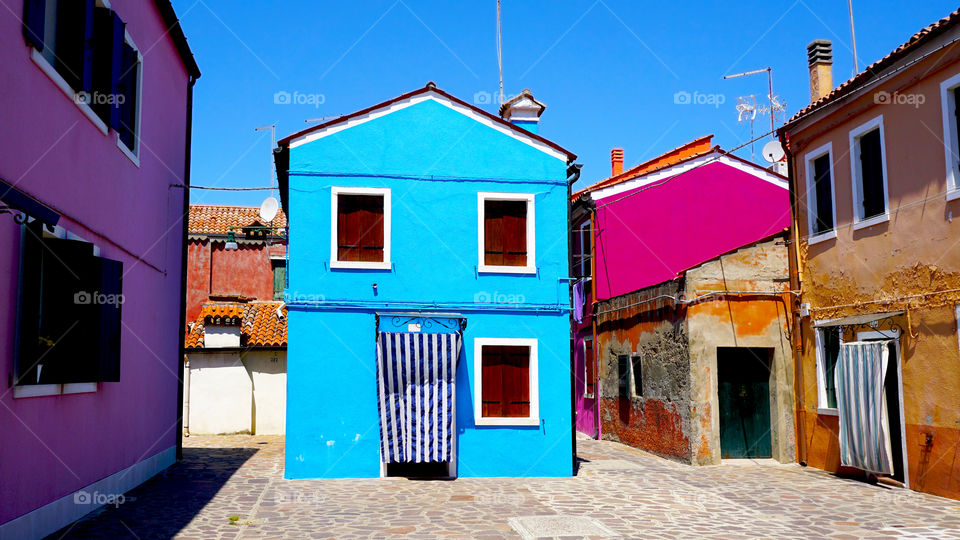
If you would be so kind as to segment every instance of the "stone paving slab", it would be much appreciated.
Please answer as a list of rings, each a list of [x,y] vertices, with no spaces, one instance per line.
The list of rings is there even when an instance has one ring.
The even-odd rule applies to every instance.
[[[50,538],[310,539],[315,538],[507,538],[532,537],[545,529],[560,534],[613,535],[630,538],[960,538],[960,501],[834,477],[824,472],[765,461],[690,468],[611,441],[578,440],[580,463],[577,477],[558,479],[531,478],[459,479],[452,481],[422,481],[397,478],[356,480],[283,480],[283,438],[274,436],[194,436],[185,440],[184,460],[126,495],[129,502],[97,510]],[[560,526],[564,523],[595,523],[599,532]],[[514,518],[538,518],[528,523],[553,524],[554,528],[527,527]]]

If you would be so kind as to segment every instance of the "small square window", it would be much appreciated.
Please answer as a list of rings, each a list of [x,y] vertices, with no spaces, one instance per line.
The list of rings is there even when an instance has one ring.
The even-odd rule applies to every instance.
[[[536,273],[534,245],[534,198],[532,194],[494,193],[480,192],[478,196],[478,207],[479,221],[478,228],[479,258],[478,271],[483,272],[514,273]]]
[[[537,339],[495,338],[476,338],[475,343],[475,424],[480,425],[535,425],[539,424],[537,380]]]
[[[342,268],[390,269],[390,189],[372,188],[336,188],[332,189],[332,203],[331,268]]]

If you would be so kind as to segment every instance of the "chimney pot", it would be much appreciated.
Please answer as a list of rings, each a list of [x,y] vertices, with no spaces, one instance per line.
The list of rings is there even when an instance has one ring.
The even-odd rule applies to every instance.
[[[616,176],[622,174],[623,170],[623,148],[615,148],[611,150],[611,156],[612,176]]]
[[[810,78],[810,88],[811,102],[815,102],[828,94],[833,90],[832,69],[832,43],[828,40],[816,40],[807,45],[808,63]]]

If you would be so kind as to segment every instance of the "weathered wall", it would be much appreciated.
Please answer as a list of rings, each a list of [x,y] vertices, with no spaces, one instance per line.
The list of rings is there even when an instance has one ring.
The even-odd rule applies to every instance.
[[[717,347],[759,347],[773,349],[770,381],[771,437],[773,457],[782,462],[792,462],[796,459],[794,418],[793,363],[789,337],[789,307],[791,303],[787,281],[788,270],[787,249],[782,235],[729,254],[687,271],[684,295],[689,299],[715,291],[768,291],[771,295],[730,293],[706,298],[687,307],[687,326],[689,334],[692,409],[691,414],[693,462],[700,464],[717,464],[721,459],[717,366]]]
[[[813,320],[860,314],[910,309],[910,316],[893,321],[910,333],[900,340],[903,357],[903,397],[911,488],[960,499],[960,461],[955,454],[960,435],[960,362],[954,306],[960,303],[960,251],[960,223],[954,223],[954,215],[960,215],[960,199],[948,199],[940,82],[960,73],[960,50],[948,47],[885,80],[867,93],[788,129],[795,174],[794,193],[797,210],[794,220],[799,239],[797,250],[799,265],[796,277],[802,288],[801,302],[811,303]],[[854,231],[849,131],[880,114],[883,118],[890,220]],[[837,471],[836,418],[818,413],[814,340],[810,318],[803,319],[797,353],[802,366],[802,423],[807,454],[800,456],[814,466]],[[808,244],[804,154],[829,142],[833,144],[837,238]],[[880,93],[913,97],[910,103],[877,104],[874,97]],[[956,29],[938,40],[957,38]],[[932,445],[925,445],[927,433],[933,434]]]
[[[662,295],[678,295],[678,283],[668,283],[597,304],[598,337],[601,381],[601,430],[605,439],[619,441],[662,456],[689,462],[691,458],[690,433],[690,404],[689,400],[690,368],[686,331],[681,310],[675,310],[669,300],[659,300],[633,305]],[[639,353],[643,367],[643,397],[620,397],[617,355]]]

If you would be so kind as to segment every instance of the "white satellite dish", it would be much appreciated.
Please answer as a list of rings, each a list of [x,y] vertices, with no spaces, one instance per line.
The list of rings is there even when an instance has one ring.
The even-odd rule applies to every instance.
[[[266,222],[270,222],[275,218],[278,213],[279,207],[278,201],[272,195],[263,201],[260,207],[259,214],[262,220]]]
[[[779,141],[773,140],[765,144],[762,150],[763,157],[767,162],[772,163],[778,162],[784,158],[785,154],[783,149]]]

